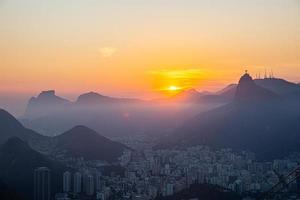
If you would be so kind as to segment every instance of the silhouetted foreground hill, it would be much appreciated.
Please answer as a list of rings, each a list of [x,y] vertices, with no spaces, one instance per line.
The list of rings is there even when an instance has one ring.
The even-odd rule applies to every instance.
[[[154,200],[186,200],[190,199],[207,200],[237,200],[241,199],[237,194],[231,191],[226,190],[217,186],[210,185],[204,184],[192,184],[189,189],[185,189],[171,196],[163,197],[159,197]]]
[[[32,149],[24,142],[18,138],[10,138],[6,143],[1,146],[0,151],[0,180],[6,185],[14,190],[24,198],[21,199],[33,199],[33,173],[36,168],[43,166],[47,166],[51,171],[51,192],[55,193],[61,190],[62,184],[61,178],[62,174],[66,169],[63,165],[47,158],[43,155],[37,152]]]
[[[112,141],[102,136],[93,130],[88,128],[84,126],[76,126],[70,130],[54,138],[55,145],[55,151],[63,151],[66,155],[74,157],[83,157],[88,160],[105,160],[109,162],[116,161],[118,157],[120,157],[125,149],[129,148],[120,143]]]
[[[48,167],[51,171],[51,192],[53,193],[60,192],[62,187],[62,173],[68,169],[58,162],[49,159],[47,155],[42,154],[32,149],[32,147],[40,150],[41,147],[45,146],[52,151],[46,153],[58,152],[63,153],[67,156],[78,157],[82,157],[88,160],[104,160],[110,162],[116,161],[117,159],[127,147],[119,143],[110,140],[100,135],[94,131],[86,127],[78,126],[57,137],[53,138],[42,136],[35,132],[25,128],[11,115],[7,112],[3,110],[0,110],[0,142],[5,141],[0,148],[0,179],[4,186],[0,185],[0,197],[2,196],[14,198],[13,191],[22,196],[17,199],[33,199],[33,177],[34,169],[44,166]],[[115,172],[115,168],[106,168]],[[34,143],[31,148],[27,143]]]
[[[300,151],[300,103],[283,100],[273,93],[252,84],[255,84],[250,76],[247,75],[242,77],[236,93],[234,102],[216,109],[210,111],[191,120],[173,133],[163,139],[163,142],[157,147],[164,148],[169,148],[199,145],[203,144],[215,147],[227,147],[239,150],[248,150],[256,153],[259,159],[266,159],[279,158],[295,151]]]
[[[0,110],[0,144],[6,142],[9,138],[13,137],[17,137],[25,141],[34,149],[45,153],[62,152],[69,156],[78,157],[82,157],[88,160],[104,160],[109,162],[116,161],[118,157],[122,155],[123,151],[128,147],[117,142],[114,142],[102,136],[96,132],[86,127],[82,126],[77,126],[59,136],[52,138],[41,135],[33,131],[22,126],[14,117],[4,110]],[[45,148],[47,151],[43,152]]]
[[[0,145],[7,141],[10,137],[16,137],[20,138],[28,143],[33,146],[37,143],[38,143],[46,139],[47,137],[41,135],[32,130],[26,128],[17,120],[10,114],[6,111],[2,109],[0,109]]]

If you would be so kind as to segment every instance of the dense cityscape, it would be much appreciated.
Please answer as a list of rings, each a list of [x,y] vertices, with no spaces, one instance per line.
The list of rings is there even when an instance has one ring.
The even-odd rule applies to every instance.
[[[295,169],[300,160],[300,156],[295,154],[288,158],[264,162],[257,161],[254,153],[245,151],[239,152],[235,152],[230,149],[212,149],[207,146],[197,146],[179,150],[153,150],[151,143],[144,141],[140,137],[136,139],[121,140],[133,149],[125,151],[118,163],[123,169],[121,173],[117,173],[114,171],[107,175],[102,174],[104,166],[109,164],[99,161],[85,161],[84,159],[58,158],[63,162],[69,166],[71,170],[64,172],[61,176],[61,180],[63,184],[62,192],[55,195],[55,200],[82,199],[97,199],[101,200],[116,199],[125,199],[148,200],[166,196],[171,196],[184,189],[189,187],[193,184],[207,184],[220,186],[225,191],[233,191],[239,194],[243,199],[253,199],[268,190],[279,182],[282,175],[286,175]],[[299,198],[296,192],[300,185],[299,180],[295,180],[288,185],[284,194],[286,199],[294,199]],[[35,184],[35,190],[50,189],[49,181],[47,178],[42,180],[42,186]],[[40,173],[51,177],[51,171],[43,166],[35,171],[36,177]],[[44,198],[39,197],[35,199],[50,199],[46,193]],[[41,192],[36,191],[38,195]]]

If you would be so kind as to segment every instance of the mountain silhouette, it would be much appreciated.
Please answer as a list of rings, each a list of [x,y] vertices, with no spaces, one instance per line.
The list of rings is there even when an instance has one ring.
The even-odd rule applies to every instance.
[[[169,98],[162,100],[166,102],[185,103],[227,103],[231,101],[229,100],[232,100],[231,96],[226,95],[222,93],[218,94],[219,93],[203,92],[198,92],[197,90],[193,89],[187,89],[189,90],[185,90]]]
[[[209,111],[192,119],[179,128],[173,133],[165,137],[158,148],[170,148],[183,146],[204,145],[209,145],[215,147],[227,147],[239,150],[248,150],[256,153],[259,159],[270,159],[285,156],[292,152],[300,150],[300,135],[298,134],[300,130],[300,103],[296,104],[285,101],[278,100],[278,95],[256,85],[248,74],[241,76],[233,102],[218,108]]]
[[[32,97],[29,101],[25,111],[24,116],[25,117],[29,118],[30,117],[38,117],[43,116],[48,114],[65,108],[65,106],[69,105],[71,102],[68,100],[63,98],[56,95],[54,90],[49,90],[47,91],[43,91],[36,97]]]
[[[275,93],[279,95],[285,96],[296,92],[300,92],[300,87],[298,84],[287,81],[283,79],[277,78],[266,78],[262,79],[256,79],[254,80],[256,84]]]
[[[55,151],[62,152],[69,156],[74,157],[83,157],[88,160],[104,160],[110,162],[116,161],[118,157],[120,157],[125,149],[129,148],[120,143],[112,141],[102,136],[93,130],[88,128],[84,126],[76,126],[68,131],[54,138],[55,144]]]
[[[229,95],[233,97],[235,95],[237,84],[230,84],[228,85],[224,88],[216,92],[216,94],[223,95]]]
[[[77,100],[66,104],[62,103],[57,106],[42,106],[36,107],[35,112],[31,112],[31,115],[25,115],[19,120],[26,126],[44,135],[50,136],[54,136],[66,131],[79,124],[89,127],[106,136],[114,136],[138,134],[143,133],[160,135],[171,131],[186,121],[206,111],[233,102],[236,98],[240,101],[259,102],[279,101],[284,100],[288,105],[292,99],[296,105],[300,98],[300,93],[298,90],[298,85],[282,79],[274,78],[253,79],[247,83],[242,85],[240,90],[236,97],[237,84],[231,84],[219,91],[214,93],[200,92],[194,89],[185,90],[171,97],[146,101],[135,99],[118,98],[106,96],[95,92],[91,92],[80,95]],[[246,91],[244,95],[242,91]],[[56,93],[52,92],[52,96]]]
[[[202,95],[203,97],[203,94],[194,89],[187,89],[189,90],[185,90],[173,96],[166,100],[168,101],[168,100],[179,102],[194,102],[196,103],[200,101],[201,97]]]
[[[249,74],[246,72],[240,79],[236,89],[236,91],[234,99],[236,101],[249,101],[247,102],[256,101],[267,101],[274,100],[279,97],[274,93],[268,90],[257,85]]]
[[[116,98],[102,95],[98,93],[94,92],[90,92],[80,95],[75,103],[78,105],[94,106],[97,105],[105,103],[136,103],[141,102],[143,101],[138,99],[124,98]]]
[[[79,96],[76,102],[77,104],[81,104],[90,105],[102,103],[115,102],[115,99],[107,96],[104,96],[100,94],[93,92],[88,92],[90,93],[86,93]]]
[[[33,199],[33,173],[36,168],[41,167],[48,167],[51,171],[51,191],[53,194],[60,191],[62,184],[61,178],[62,174],[66,169],[63,165],[57,162],[53,161],[49,159],[43,155],[30,148],[28,144],[20,139],[16,137],[10,139],[0,147],[0,180],[2,180],[4,184],[11,188],[15,189],[18,194],[22,195],[22,199]]]
[[[137,99],[129,98],[118,98],[106,96],[100,94],[95,92],[90,92],[79,95],[79,96],[75,102],[72,102],[56,95],[54,90],[47,91],[43,91],[36,97],[32,97],[28,102],[25,113],[20,117],[25,123],[29,121],[46,117],[53,115],[59,115],[61,112],[66,113],[71,112],[75,110],[84,109],[88,110],[98,108],[102,105],[113,104],[134,104],[145,103],[145,101]]]
[[[256,85],[268,90],[282,97],[283,98],[288,98],[298,93],[300,93],[300,85],[295,83],[290,82],[286,80],[278,78],[265,78],[263,79],[254,79],[254,82]],[[223,89],[216,93],[222,96],[227,96],[232,99],[234,98],[236,92],[237,86],[237,84],[230,84]]]
[[[0,144],[4,143],[9,139],[13,137],[17,137],[28,143],[34,149],[49,154],[53,152],[58,152],[62,151],[71,156],[78,157],[83,157],[88,160],[97,160],[116,161],[117,159],[123,152],[127,147],[118,142],[114,142],[102,136],[96,132],[86,127],[82,126],[77,126],[66,132],[61,135],[52,138],[40,135],[38,133],[26,128],[17,120],[10,114],[4,110],[0,110]],[[44,149],[46,149],[49,151],[44,152]]]
[[[45,139],[47,137],[42,136],[34,131],[26,128],[14,117],[9,113],[6,111],[2,109],[0,109],[0,133],[1,131],[0,138],[0,144],[2,144],[12,137],[18,137],[34,146],[37,143]]]

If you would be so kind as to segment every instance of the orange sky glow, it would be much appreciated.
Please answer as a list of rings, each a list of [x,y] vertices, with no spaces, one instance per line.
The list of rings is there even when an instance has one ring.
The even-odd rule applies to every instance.
[[[40,90],[55,89],[59,94],[72,95],[90,91],[96,91],[107,95],[137,97],[148,99],[166,95],[172,90],[181,90],[191,88],[214,91],[220,89],[228,84],[236,82],[246,68],[253,75],[272,69],[275,75],[300,83],[300,3],[296,0],[245,1],[235,0],[224,1],[220,0],[213,1],[207,0],[200,1],[188,0],[161,1],[157,0],[149,1],[127,0],[115,2],[106,0],[102,1],[89,0],[85,1],[33,1],[1,0],[0,5],[0,70],[1,74],[0,85],[0,92],[37,94]]]

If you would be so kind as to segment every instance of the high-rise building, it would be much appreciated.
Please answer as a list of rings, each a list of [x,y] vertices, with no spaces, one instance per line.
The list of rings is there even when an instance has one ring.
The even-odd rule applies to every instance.
[[[93,195],[94,193],[94,177],[91,175],[87,175],[86,180],[86,194],[89,195]]]
[[[67,171],[63,173],[63,192],[64,192],[66,193],[71,191],[71,173],[68,171]]]
[[[73,187],[74,193],[81,193],[82,185],[82,176],[80,172],[76,172],[74,175],[74,189]]]
[[[96,190],[98,192],[102,191],[102,184],[101,177],[101,173],[97,172],[95,175]]]
[[[51,191],[49,190],[51,189],[50,184],[50,170],[46,167],[40,167],[34,170],[34,200],[50,200]]]
[[[174,185],[171,183],[167,183],[166,186],[166,196],[170,196],[174,194]]]

